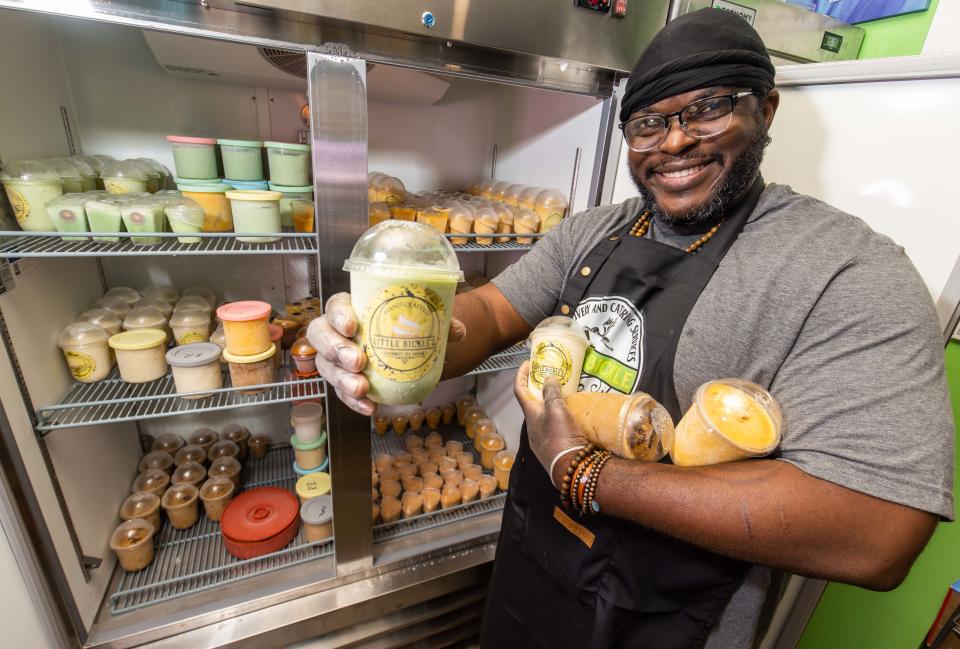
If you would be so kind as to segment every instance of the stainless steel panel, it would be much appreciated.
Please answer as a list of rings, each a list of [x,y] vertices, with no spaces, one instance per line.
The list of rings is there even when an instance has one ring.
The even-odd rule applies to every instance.
[[[629,71],[643,48],[666,21],[669,0],[646,0],[630,3],[626,15],[622,18],[576,7],[574,1],[540,0],[431,0],[392,0],[388,2],[352,2],[339,0],[245,0],[241,3],[224,0],[209,0],[211,5],[243,11],[252,6],[271,8],[386,29],[437,39],[468,43],[494,49],[569,61],[611,70]],[[423,26],[423,13],[428,10],[436,20],[432,27]]]
[[[856,59],[865,34],[864,29],[776,0],[676,0],[678,15],[721,4],[740,8],[748,13],[755,12],[753,23],[771,54],[799,62],[820,62]],[[825,31],[843,37],[838,53],[823,48]]]
[[[311,134],[319,250],[320,292],[324,302],[336,293],[349,291],[349,277],[342,269],[344,261],[367,226],[367,131],[366,64],[360,59],[310,53],[308,57],[308,93],[311,109]],[[373,544],[370,502],[370,420],[350,410],[329,391],[327,401],[327,417],[330,448],[335,538],[334,544],[338,576],[371,567],[373,563]]]

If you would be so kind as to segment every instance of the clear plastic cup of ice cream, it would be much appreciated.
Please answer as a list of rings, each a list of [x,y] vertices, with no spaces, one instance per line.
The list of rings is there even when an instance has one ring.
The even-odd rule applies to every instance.
[[[96,198],[85,203],[85,210],[88,223],[91,232],[100,233],[118,233],[124,231],[123,223],[120,206],[123,201],[118,197]],[[119,241],[119,237],[113,236],[93,236],[93,241],[109,242],[114,243]]]
[[[144,174],[146,178],[146,192],[152,194],[161,190],[162,178],[161,174],[155,170],[152,166],[140,159],[136,158],[126,160],[126,162],[138,167]]]
[[[566,196],[558,190],[552,189],[547,189],[536,196],[534,210],[541,219],[540,231],[544,233],[548,232],[559,224],[565,216],[568,208],[568,202]]]
[[[160,190],[175,190],[174,176],[167,167],[161,163],[151,158],[137,158],[135,159],[147,165],[160,179]]]
[[[148,176],[140,166],[130,161],[112,161],[105,164],[102,174],[105,189],[112,194],[118,194],[146,192]]]
[[[484,205],[476,209],[474,217],[474,230],[476,234],[492,234],[496,232],[499,226],[500,220],[496,211],[490,207]],[[474,241],[479,245],[491,245],[493,242],[493,237],[482,237],[478,236]]]
[[[73,167],[81,176],[80,192],[88,192],[97,190],[98,171],[86,161],[79,156],[74,156],[60,159]]]
[[[64,233],[73,232],[88,232],[89,228],[84,205],[91,199],[86,194],[78,193],[69,193],[58,197],[47,203],[46,210],[57,231]],[[89,237],[63,236],[62,241],[86,241]]]
[[[128,232],[146,232],[159,233],[165,230],[164,204],[162,200],[151,198],[136,199],[122,203],[120,207],[121,215],[125,226]],[[154,236],[135,236],[130,238],[133,244],[153,244],[161,242],[161,238]]]
[[[541,223],[539,216],[531,209],[521,207],[514,212],[514,232],[517,234],[529,234],[539,232]],[[531,245],[535,240],[531,237],[517,237],[516,242],[520,244]]]
[[[205,214],[203,207],[191,198],[182,197],[166,206],[164,211],[171,229],[173,232],[185,234],[201,232],[204,224]],[[200,237],[181,236],[177,238],[180,243],[197,243],[201,241]]]
[[[79,171],[67,160],[60,158],[52,158],[41,161],[56,171],[61,179],[64,194],[74,194],[84,192],[83,179]]]
[[[564,316],[553,316],[542,321],[529,336],[531,352],[528,388],[535,396],[542,399],[542,390],[546,379],[551,376],[559,380],[564,397],[574,393],[578,389],[584,357],[589,341],[581,325],[571,318]]]
[[[617,456],[632,460],[649,461],[658,461],[673,447],[674,425],[668,411],[648,394],[642,392],[628,395],[615,392],[602,393],[585,391],[573,393],[565,397],[565,404],[587,439],[599,447],[607,449]]]
[[[745,380],[729,378],[711,381],[700,386],[694,395],[694,402],[676,427],[674,443],[670,455],[674,464],[685,466],[708,465],[767,455],[775,450],[781,439],[783,419],[780,407],[776,400],[762,387]]]
[[[390,220],[370,229],[359,239],[344,267],[351,275],[352,303],[360,322],[355,339],[368,357],[364,372],[370,383],[369,398],[374,402],[392,405],[417,403],[426,397],[437,385],[442,370],[456,285],[464,279],[455,252],[444,236],[431,227],[415,222]]]
[[[46,209],[46,204],[63,194],[62,179],[56,170],[45,164],[35,161],[23,161],[12,163],[4,167],[0,175],[0,181],[4,186],[18,224],[22,230],[46,232],[56,230]]]
[[[73,378],[82,383],[91,383],[105,379],[111,371],[113,363],[108,344],[109,334],[102,328],[89,322],[83,321],[68,325],[61,332],[58,338],[58,345],[62,350]]]

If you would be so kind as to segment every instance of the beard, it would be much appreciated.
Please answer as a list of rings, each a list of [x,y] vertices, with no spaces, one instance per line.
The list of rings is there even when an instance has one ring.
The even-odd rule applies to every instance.
[[[705,202],[689,210],[679,213],[666,212],[657,202],[654,195],[631,169],[631,177],[644,201],[644,207],[651,212],[652,216],[663,223],[674,226],[694,226],[713,225],[726,215],[729,209],[749,188],[757,177],[766,147],[771,141],[764,123],[760,120],[754,136],[744,151],[735,159],[730,171],[720,184],[715,188]]]

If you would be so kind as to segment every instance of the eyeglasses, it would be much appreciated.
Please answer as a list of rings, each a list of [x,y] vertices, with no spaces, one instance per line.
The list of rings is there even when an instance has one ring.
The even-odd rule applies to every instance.
[[[731,123],[735,106],[744,97],[756,94],[754,90],[708,97],[692,102],[681,110],[670,114],[652,114],[642,115],[620,124],[627,145],[633,152],[645,152],[655,148],[664,142],[669,131],[671,118],[678,117],[681,128],[688,136],[698,139],[705,139],[719,135],[728,129]]]

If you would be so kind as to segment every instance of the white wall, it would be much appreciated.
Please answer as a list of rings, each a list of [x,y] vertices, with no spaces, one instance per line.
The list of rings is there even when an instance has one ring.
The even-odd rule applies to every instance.
[[[923,48],[923,55],[941,53],[960,52],[960,30],[958,26],[960,22],[960,3],[955,0],[941,0],[938,5]]]

